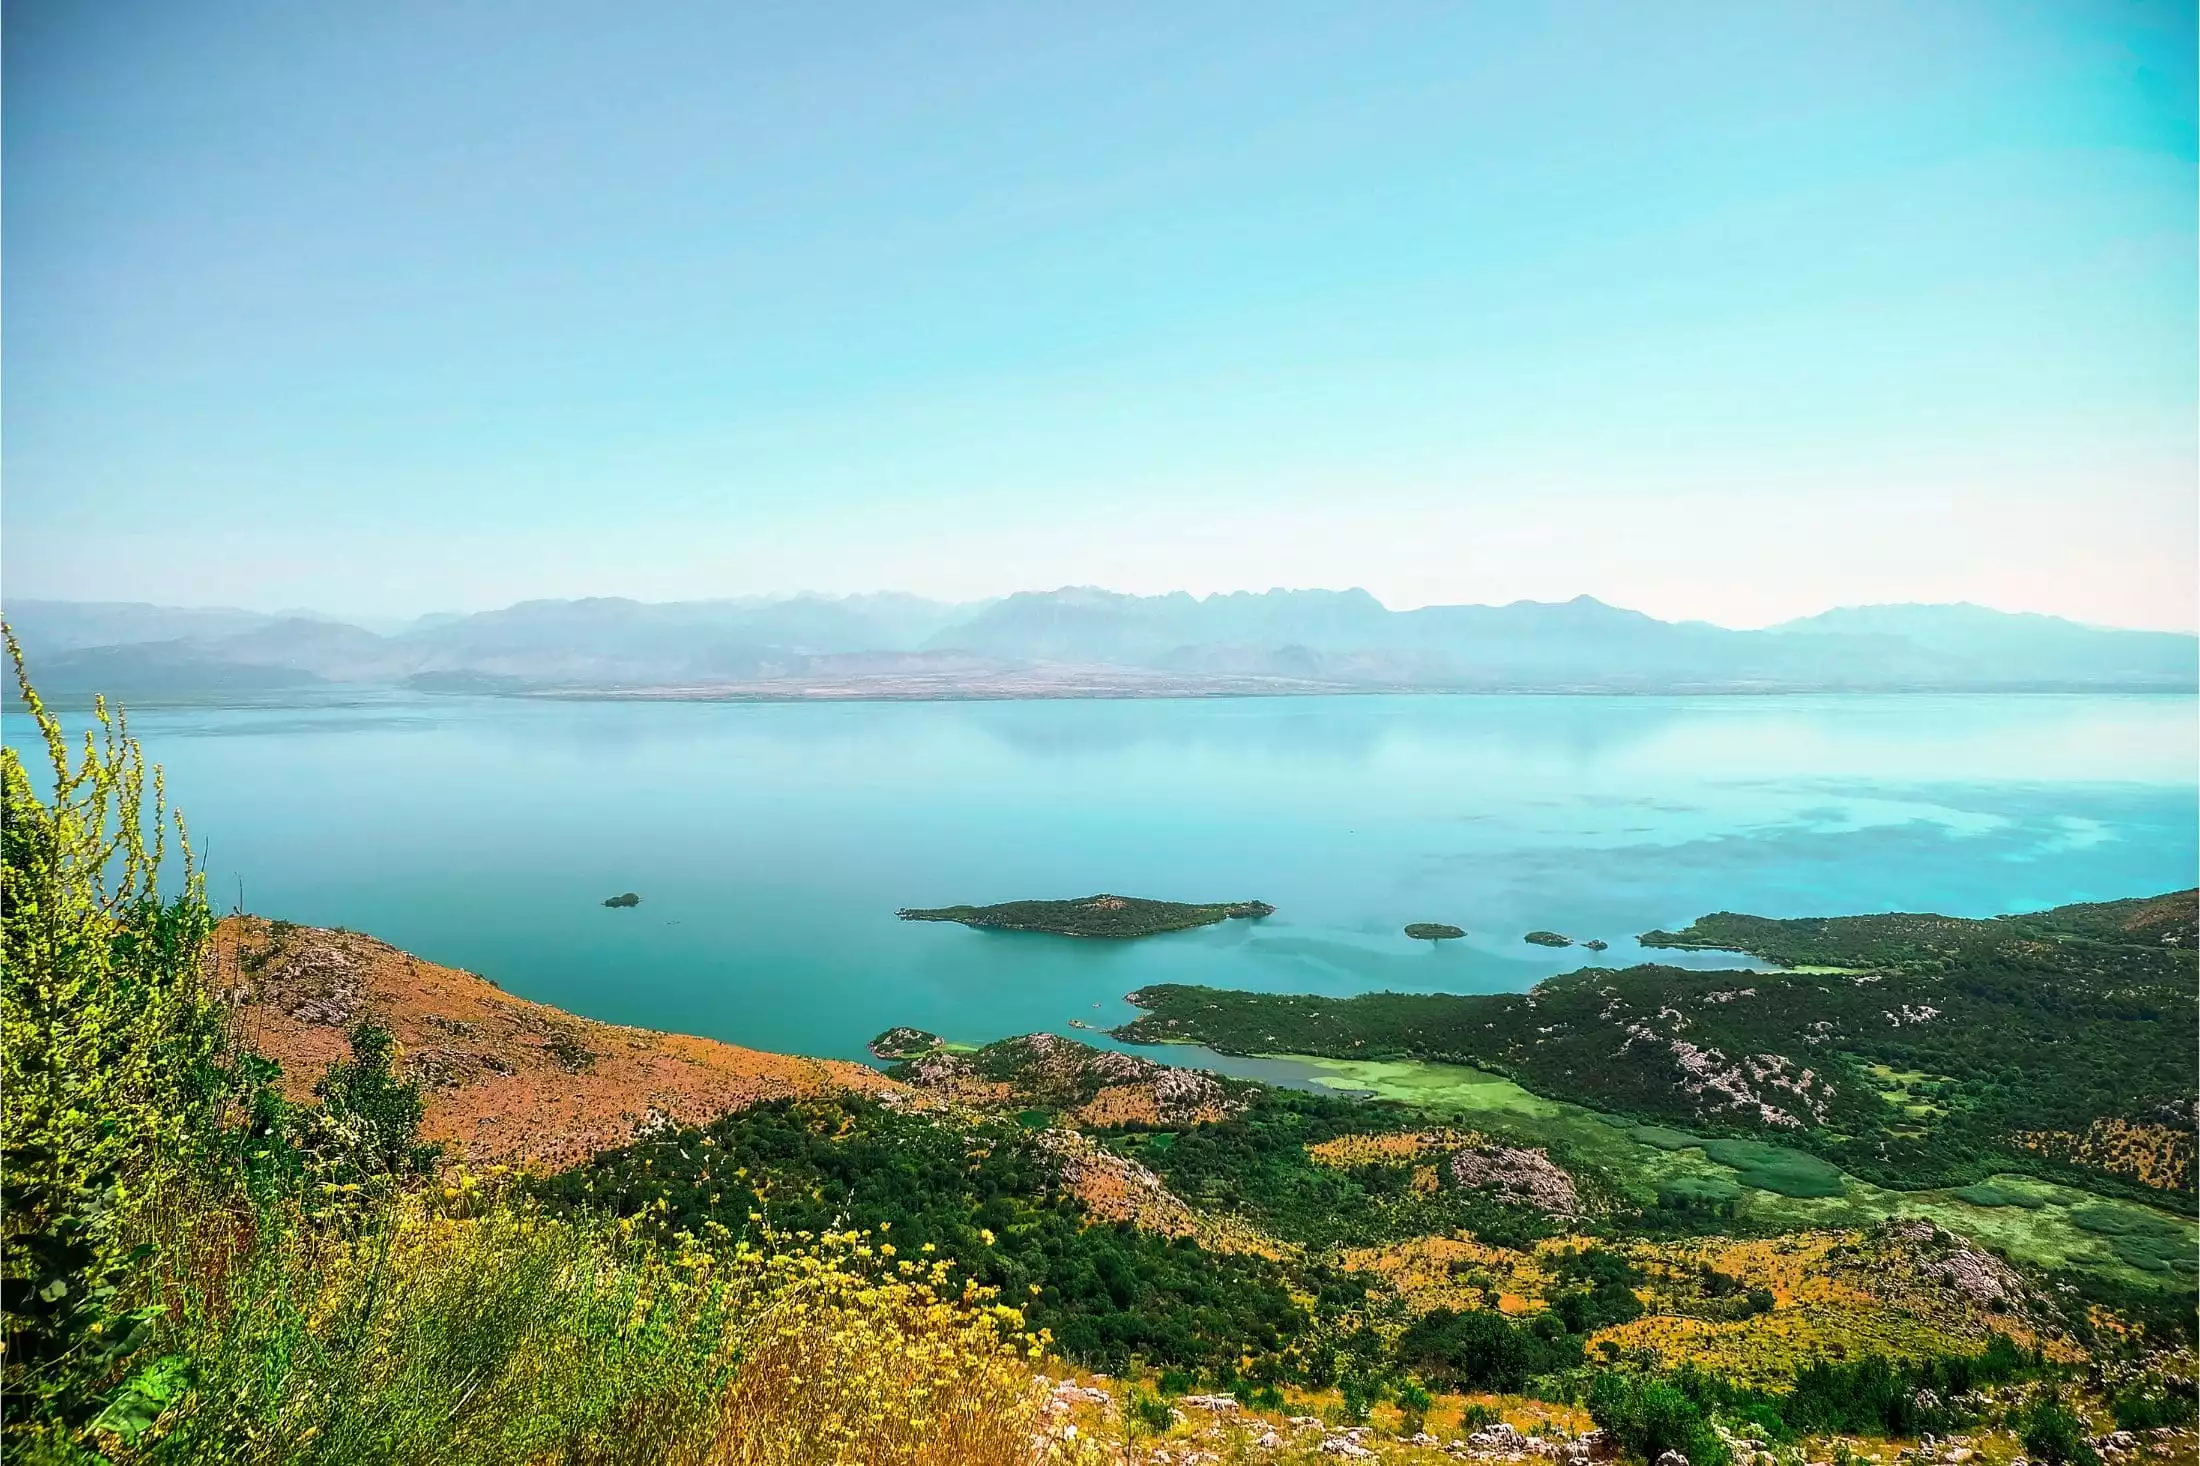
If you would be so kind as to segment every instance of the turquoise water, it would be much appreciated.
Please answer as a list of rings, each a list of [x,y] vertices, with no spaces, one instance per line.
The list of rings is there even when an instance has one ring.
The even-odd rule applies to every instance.
[[[1523,944],[1533,927],[1611,941],[1607,965],[1640,959],[1631,934],[1722,908],[1785,916],[1913,909],[1982,915],[2191,886],[2196,862],[2196,702],[2186,697],[1393,697],[1171,701],[790,705],[624,704],[379,696],[299,705],[140,710],[132,719],[207,851],[216,901],[291,920],[365,930],[432,959],[482,972],[510,991],[604,1020],[699,1033],[770,1049],[853,1057],[880,1028],[904,1022],[968,1041],[1129,1017],[1120,994],[1158,980],[1304,992],[1513,990],[1592,959]],[[895,920],[896,908],[1100,892],[1189,900],[1266,899],[1276,916],[1135,942],[1105,944]],[[1439,947],[1407,941],[1398,928],[1415,920],[1452,921],[1472,935]],[[598,904],[627,889],[645,897],[633,911]]]

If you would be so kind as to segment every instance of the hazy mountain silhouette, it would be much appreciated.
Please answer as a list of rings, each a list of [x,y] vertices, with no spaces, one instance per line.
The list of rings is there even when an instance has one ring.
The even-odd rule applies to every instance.
[[[900,594],[656,603],[616,598],[529,601],[488,613],[424,617],[388,635],[320,616],[129,604],[26,601],[7,608],[42,685],[61,692],[171,693],[276,688],[310,683],[405,684],[431,689],[582,694],[988,696],[1383,690],[1662,691],[2104,689],[2192,691],[2200,680],[2200,643],[2192,635],[2111,629],[1963,604],[1845,607],[1757,632],[1666,621],[1583,597],[1561,603],[1435,606],[1393,613],[1364,590],[1139,596],[1079,586],[959,606]]]

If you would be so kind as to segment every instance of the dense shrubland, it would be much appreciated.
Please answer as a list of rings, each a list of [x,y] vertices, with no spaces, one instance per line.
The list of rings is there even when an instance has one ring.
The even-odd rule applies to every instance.
[[[665,1232],[718,1227],[743,1240],[759,1240],[764,1226],[821,1229],[841,1222],[871,1231],[905,1256],[954,1257],[979,1281],[1022,1305],[1034,1326],[1047,1328],[1062,1351],[1094,1368],[1121,1371],[1136,1358],[1157,1365],[1215,1372],[1245,1354],[1277,1356],[1310,1329],[1317,1306],[1358,1294],[1339,1279],[1316,1277],[1317,1296],[1301,1301],[1280,1266],[1266,1258],[1221,1253],[1123,1225],[1093,1225],[1062,1188],[1052,1158],[1031,1131],[1008,1118],[955,1126],[853,1095],[756,1105],[704,1127],[652,1138],[545,1181],[540,1190],[561,1209],[605,1207]]]

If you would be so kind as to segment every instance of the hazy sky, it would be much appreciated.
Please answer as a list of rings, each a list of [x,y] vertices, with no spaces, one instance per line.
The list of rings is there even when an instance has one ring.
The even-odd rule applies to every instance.
[[[959,597],[1086,581],[1134,591],[1364,585],[1393,605],[1576,595],[1744,626],[1856,601],[1965,599],[2130,625],[2196,624],[2195,26],[2193,4],[1827,3],[928,5],[12,2],[5,8],[5,592],[396,613],[597,592],[652,598],[891,587]]]

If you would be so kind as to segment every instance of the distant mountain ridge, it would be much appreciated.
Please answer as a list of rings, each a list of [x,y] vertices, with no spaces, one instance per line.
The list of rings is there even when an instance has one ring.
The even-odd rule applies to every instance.
[[[540,695],[710,697],[1177,695],[1260,692],[1469,691],[1681,692],[2086,690],[2193,691],[2200,686],[2200,639],[2185,634],[2114,629],[1963,604],[1848,606],[1758,631],[1662,620],[1583,596],[1567,602],[1432,606],[1393,612],[1363,589],[1140,596],[1077,586],[961,605],[896,594],[650,603],[618,598],[528,601],[488,613],[425,616],[385,634],[319,615],[118,603],[14,601],[6,609],[41,685],[63,694],[101,690],[137,696],[269,690],[325,683]]]

